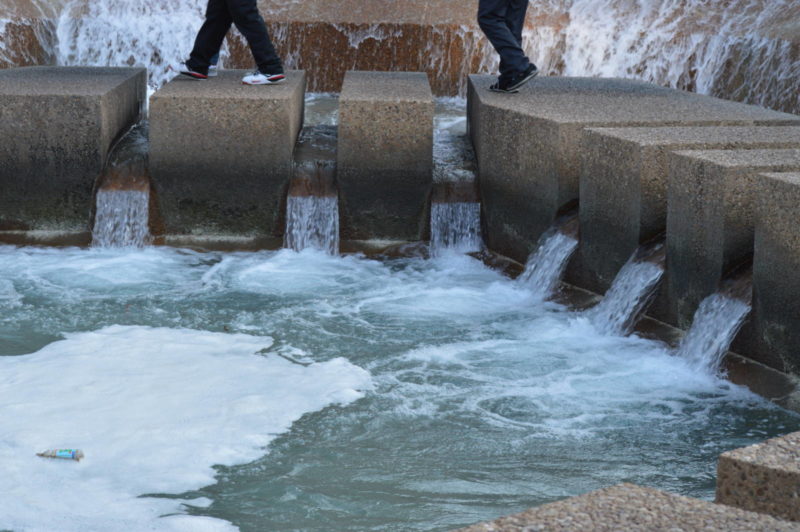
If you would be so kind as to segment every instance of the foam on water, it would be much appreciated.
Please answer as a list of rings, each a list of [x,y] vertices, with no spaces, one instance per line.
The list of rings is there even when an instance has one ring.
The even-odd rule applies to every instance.
[[[376,261],[357,256],[333,257],[317,250],[246,253],[200,253],[163,248],[136,250],[22,249],[0,246],[0,293],[16,294],[13,312],[0,312],[0,353],[39,354],[0,358],[0,378],[23,384],[45,382],[48,386],[0,386],[0,414],[14,423],[0,438],[0,466],[31,479],[24,492],[56,495],[60,483],[47,475],[71,475],[102,461],[110,483],[85,487],[100,500],[114,492],[125,514],[93,505],[95,521],[113,529],[116,516],[139,516],[142,521],[166,526],[174,521],[152,517],[175,511],[184,499],[188,515],[225,520],[245,530],[384,530],[402,524],[407,530],[447,530],[625,480],[693,496],[713,497],[715,460],[722,451],[800,428],[800,420],[681,358],[657,341],[602,335],[588,318],[554,303],[542,303],[538,288],[510,280],[466,255]],[[88,459],[80,464],[40,461],[32,452],[58,445],[83,447]],[[277,398],[294,413],[279,429],[263,404]],[[11,528],[26,529],[47,518],[47,510],[32,516],[17,514]],[[128,445],[144,445],[145,454],[171,474],[156,474]],[[177,499],[135,499],[131,496],[150,491],[173,493]],[[105,421],[124,399],[122,420]],[[271,371],[290,372],[284,380],[264,376]],[[214,463],[242,465],[219,467],[215,478],[208,467]],[[203,459],[186,464],[195,446]],[[252,354],[268,344],[275,339],[265,357]],[[363,399],[350,403],[357,390],[368,390]],[[313,402],[295,409],[295,398]],[[267,450],[257,448],[274,432]],[[195,390],[200,405],[187,404]],[[319,410],[337,399],[342,406]],[[209,433],[207,448],[196,440]],[[33,417],[16,414],[27,407]]]
[[[142,494],[181,493],[215,482],[214,464],[242,464],[264,455],[264,447],[302,415],[335,404],[347,404],[361,397],[370,386],[370,375],[341,358],[306,366],[295,364],[267,350],[273,342],[269,337],[213,333],[196,330],[113,326],[93,332],[73,333],[31,355],[0,358],[0,416],[5,420],[0,453],[4,473],[0,479],[0,497],[5,502],[1,526],[24,530],[224,530],[234,528],[222,521],[184,516],[162,518],[158,517],[182,512],[181,500],[154,497],[140,498]],[[42,460],[33,453],[51,447],[81,447],[87,456],[80,464]],[[207,502],[190,500],[186,504],[203,507]]]

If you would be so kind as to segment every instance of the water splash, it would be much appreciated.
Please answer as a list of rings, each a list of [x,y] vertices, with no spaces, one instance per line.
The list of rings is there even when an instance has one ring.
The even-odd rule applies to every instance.
[[[690,329],[678,348],[676,355],[689,361],[699,369],[710,374],[720,374],[721,363],[736,335],[743,324],[751,309],[751,285],[749,279],[738,281],[722,291],[712,295],[702,301],[696,312]]]
[[[289,196],[287,200],[287,221],[285,237],[285,247],[297,251],[311,248],[325,251],[333,256],[339,253],[339,214],[337,197]]]
[[[152,241],[149,229],[149,190],[106,190],[100,189],[97,193],[95,222],[92,235],[92,246],[105,248],[114,247],[144,247]]]
[[[543,300],[552,296],[558,288],[569,259],[577,248],[578,240],[576,235],[563,226],[556,230],[549,231],[543,235],[536,251],[530,255],[523,272],[518,279],[518,282],[525,284],[537,294]],[[570,221],[569,226],[576,225],[578,221]]]
[[[597,305],[586,312],[588,316],[599,330],[607,334],[616,335],[623,335],[629,333],[650,302],[664,274],[664,248],[661,244],[653,255],[643,258],[640,252],[635,253],[621,269],[602,301]]]
[[[445,252],[452,251],[466,253],[482,250],[483,246],[480,227],[480,203],[474,202],[449,202],[445,203],[432,203],[431,210],[431,255],[438,256]]]

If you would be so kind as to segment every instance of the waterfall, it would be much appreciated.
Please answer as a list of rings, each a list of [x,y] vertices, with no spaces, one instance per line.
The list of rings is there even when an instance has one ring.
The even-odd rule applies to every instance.
[[[92,245],[96,247],[142,247],[148,244],[151,239],[148,225],[149,221],[149,190],[104,190],[100,189],[97,193],[95,222],[92,234]]]
[[[298,251],[311,248],[325,251],[333,256],[339,253],[339,220],[338,197],[290,196],[287,199],[287,220],[285,236],[285,247]]]
[[[302,129],[295,149],[293,175],[289,188],[286,207],[286,225],[284,237],[284,247],[298,251],[309,248],[322,250],[335,256],[339,251],[339,217],[338,196],[335,182],[336,164],[337,127],[325,124],[320,124]]]
[[[134,125],[110,150],[107,163],[97,187],[94,222],[92,234],[92,247],[142,247],[151,243],[150,224],[150,181],[148,169],[148,145],[147,122]]]
[[[796,89],[800,80],[800,44],[788,21],[800,19],[800,4],[795,0],[737,0],[710,2],[703,0],[544,0],[531,4],[524,34],[527,52],[547,75],[627,77],[795,112],[800,111],[800,101]],[[311,91],[338,91],[345,69],[382,69],[388,58],[397,70],[427,70],[436,94],[465,94],[467,74],[474,72],[495,73],[499,60],[475,23],[474,7],[452,5],[450,20],[432,23],[421,13],[417,22],[401,22],[390,16],[368,23],[350,23],[333,7],[264,1],[259,3],[286,67],[309,69]],[[107,0],[101,1],[73,0],[57,14],[56,37],[33,45],[31,35],[19,37],[19,32],[0,36],[0,49],[48,48],[63,65],[148,66],[153,89],[171,77],[168,64],[186,58],[203,18],[204,0]],[[232,65],[242,68],[252,66],[252,59],[241,37],[235,31],[222,52]],[[21,45],[2,43],[4,39],[22,39]],[[10,64],[22,64],[16,52]]]
[[[431,254],[436,257],[449,250],[464,253],[480,251],[484,248],[481,230],[481,207],[478,199],[475,157],[466,129],[466,109],[464,100],[442,98],[438,100],[434,128],[433,167],[434,188],[431,207]]]
[[[677,350],[676,355],[686,359],[703,371],[714,374],[719,373],[722,360],[751,309],[750,298],[751,285],[748,278],[736,282],[726,289],[710,296],[702,301],[695,314],[692,325]]]
[[[577,248],[578,242],[576,232],[570,231],[577,228],[577,220],[572,220],[567,224],[544,234],[540,240],[537,250],[530,255],[523,272],[517,280],[528,286],[543,300],[552,296],[558,288],[569,259]]]
[[[650,302],[664,273],[664,247],[662,243],[653,251],[643,257],[643,252],[637,250],[620,271],[602,301],[594,307],[585,312],[599,330],[607,334],[622,335],[629,333]]]
[[[480,204],[476,202],[449,202],[445,203],[432,203],[431,210],[431,254],[437,256],[448,250],[466,253],[482,250],[483,246],[480,228]]]

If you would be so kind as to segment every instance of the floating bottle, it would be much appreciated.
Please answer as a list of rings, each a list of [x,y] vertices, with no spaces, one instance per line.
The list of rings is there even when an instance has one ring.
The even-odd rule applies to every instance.
[[[79,449],[52,449],[37,453],[37,456],[48,458],[61,459],[65,459],[79,461],[84,457],[84,453]]]

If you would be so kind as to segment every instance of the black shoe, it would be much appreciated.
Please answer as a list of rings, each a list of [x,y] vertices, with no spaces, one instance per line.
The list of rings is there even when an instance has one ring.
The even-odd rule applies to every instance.
[[[532,62],[525,71],[518,74],[514,75],[508,83],[508,86],[506,87],[507,91],[516,91],[526,83],[538,75],[538,69]]]
[[[490,91],[495,92],[511,94],[515,94],[519,92],[518,90],[509,90],[507,87],[507,83],[503,83],[498,81],[490,86],[489,89]]]

